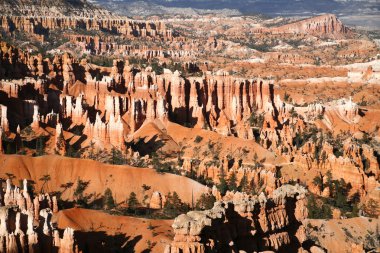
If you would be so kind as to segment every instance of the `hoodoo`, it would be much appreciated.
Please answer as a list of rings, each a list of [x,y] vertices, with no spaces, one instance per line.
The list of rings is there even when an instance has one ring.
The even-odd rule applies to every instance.
[[[289,0],[276,2],[225,0],[217,6],[201,1],[167,1],[37,0],[0,0],[0,252],[44,252],[48,253],[127,252],[203,253],[210,252],[242,253],[277,252],[379,252],[380,169],[380,61],[379,32],[366,25],[379,16],[374,1],[340,1],[309,4]],[[327,8],[333,13],[308,16],[304,13],[323,13]]]

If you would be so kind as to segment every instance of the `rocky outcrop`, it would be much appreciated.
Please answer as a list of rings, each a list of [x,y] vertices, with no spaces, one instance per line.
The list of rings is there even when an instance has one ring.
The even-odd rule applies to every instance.
[[[306,200],[305,197],[306,190],[300,186],[285,185],[273,191],[272,195],[267,197],[263,194],[256,196],[251,196],[238,192],[226,197],[221,201],[216,202],[212,209],[204,211],[192,211],[177,217],[172,225],[175,235],[173,242],[167,246],[165,252],[207,252],[211,250],[225,252],[237,252],[242,251],[249,252],[270,250],[278,252],[296,252],[303,247],[300,245],[306,240],[305,229],[301,223],[307,216]]]
[[[60,15],[56,16],[52,16],[49,14],[40,16],[39,10],[44,8],[37,8],[31,11],[35,12],[33,16],[5,15],[0,16],[0,26],[6,31],[10,33],[14,32],[16,30],[22,31],[35,36],[43,42],[45,37],[49,35],[49,31],[52,31],[61,29],[65,30],[69,29],[80,28],[91,31],[92,30],[97,31],[102,30],[112,32],[116,32],[121,35],[132,38],[135,37],[155,37],[172,38],[172,30],[166,28],[161,21],[153,22],[136,21],[125,18],[109,15],[105,15],[99,18],[91,16],[85,17],[73,17]]]
[[[1,113],[1,119],[0,123],[1,123],[2,130],[7,132],[8,130],[9,132],[9,125],[7,117],[7,107],[3,105],[0,105]]]
[[[6,185],[6,191],[1,197],[4,202],[4,206],[0,206],[0,252],[64,252],[73,253],[75,249],[74,234],[72,229],[68,228],[63,232],[63,238],[60,238],[58,230],[55,229],[51,221],[52,215],[58,211],[56,197],[51,198],[48,194],[41,194],[36,196],[32,202],[31,195],[28,191],[28,184],[27,180],[23,180],[23,189],[13,186],[8,178]]]
[[[352,35],[352,31],[348,27],[344,26],[342,22],[333,14],[327,14],[309,18],[292,23],[277,27],[269,28],[260,28],[255,31],[273,34],[306,34],[324,36],[329,37],[340,38]]]
[[[219,183],[222,171],[227,179],[234,173],[238,182],[241,182],[244,176],[250,184],[255,185],[263,188],[261,189],[267,193],[271,193],[279,186],[279,182],[276,176],[276,168],[273,166],[269,166],[265,167],[259,164],[253,165],[249,164],[245,164],[240,160],[228,159],[226,156],[220,163],[210,160],[205,160],[201,161],[194,159],[193,160],[185,159],[182,168],[183,172],[189,175],[195,173],[198,178],[209,179],[216,183]]]
[[[84,133],[90,141],[98,147],[103,148],[107,148],[108,144],[114,147],[119,150],[123,150],[125,148],[124,137],[124,126],[121,120],[120,115],[116,120],[113,115],[110,116],[110,120],[106,123],[102,122],[101,118],[97,113],[95,123],[93,125],[88,118],[84,129]]]
[[[154,191],[152,195],[149,203],[149,207],[153,209],[162,209],[164,207],[166,200],[166,196],[161,193],[157,191]]]
[[[62,124],[61,123],[57,123],[56,127],[55,140],[54,146],[54,150],[57,154],[64,155],[66,151],[66,145],[65,140],[63,134]]]

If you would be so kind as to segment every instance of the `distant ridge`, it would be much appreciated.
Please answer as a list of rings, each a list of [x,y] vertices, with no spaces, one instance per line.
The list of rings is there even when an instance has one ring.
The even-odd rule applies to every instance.
[[[118,2],[110,1],[106,1],[102,2],[100,1],[95,2],[101,6],[115,13],[120,15],[133,16],[140,16],[163,15],[173,15],[192,16],[212,14],[215,14],[223,16],[232,16],[243,15],[239,10],[231,8],[213,9],[205,8],[205,9],[189,7],[170,7],[145,1],[130,2],[126,1],[116,1]]]
[[[107,15],[111,15],[111,13],[103,8],[98,6],[93,5],[85,0],[0,0],[0,8],[2,12],[2,15],[55,15],[73,16],[71,15],[80,16],[98,15],[100,14]]]
[[[84,0],[0,0],[0,4],[7,4],[21,6],[37,6],[56,7],[82,7],[89,6],[89,4]]]
[[[320,35],[334,35],[338,36],[351,34],[351,30],[342,23],[335,15],[331,14],[324,14],[326,15],[321,15],[297,21],[296,22],[280,26],[272,29],[272,32],[279,33],[304,33]]]

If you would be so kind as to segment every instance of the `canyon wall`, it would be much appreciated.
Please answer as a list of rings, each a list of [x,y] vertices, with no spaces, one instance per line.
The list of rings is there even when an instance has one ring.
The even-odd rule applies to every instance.
[[[53,128],[54,141],[47,149],[48,153],[64,154],[68,140],[76,140],[80,147],[86,149],[109,150],[116,149],[124,152],[128,149],[126,142],[145,124],[157,120],[161,124],[170,121],[198,129],[207,129],[222,135],[257,141],[265,148],[284,158],[289,162],[295,162],[305,170],[332,171],[333,176],[338,178],[343,173],[347,182],[351,183],[353,193],[357,192],[362,196],[366,196],[378,187],[379,171],[379,163],[374,149],[357,141],[348,141],[342,146],[343,154],[336,156],[335,147],[331,147],[331,140],[323,139],[323,131],[312,127],[310,122],[317,122],[322,129],[332,129],[336,123],[342,125],[344,131],[351,133],[358,133],[358,125],[364,123],[364,112],[350,99],[341,99],[325,105],[316,103],[305,106],[296,106],[283,101],[279,95],[274,82],[257,78],[247,79],[229,75],[222,71],[214,73],[207,72],[201,77],[185,77],[178,71],[173,72],[165,68],[162,74],[157,74],[150,66],[143,69],[137,69],[127,61],[114,60],[112,68],[98,67],[83,60],[79,61],[68,54],[56,55],[53,60],[43,59],[41,55],[32,56],[2,42],[1,47],[0,88],[3,98],[1,108],[1,126],[5,137],[15,139],[18,127],[22,130],[30,126],[33,131],[37,132],[47,128]],[[274,176],[276,169],[266,168],[261,171],[240,165],[231,167],[208,162],[190,165],[186,161],[183,171],[191,172],[195,168],[197,177],[210,178],[217,183],[221,169],[228,175],[233,172],[237,173],[239,179],[245,174],[268,182],[267,193],[273,191],[279,183]],[[303,140],[311,134],[314,139]],[[84,156],[91,156],[88,151]],[[73,139],[67,136],[78,136]],[[17,75],[20,79],[14,79]],[[5,81],[9,77],[14,77]]]

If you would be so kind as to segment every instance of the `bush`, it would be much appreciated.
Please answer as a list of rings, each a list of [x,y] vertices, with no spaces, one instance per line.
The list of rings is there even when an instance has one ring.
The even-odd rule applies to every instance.
[[[261,128],[263,126],[264,120],[264,114],[258,114],[257,116],[256,112],[253,112],[250,117],[249,120],[251,126],[253,127],[257,127]]]
[[[196,143],[200,143],[203,139],[204,138],[200,136],[196,136],[195,140],[193,141]]]

